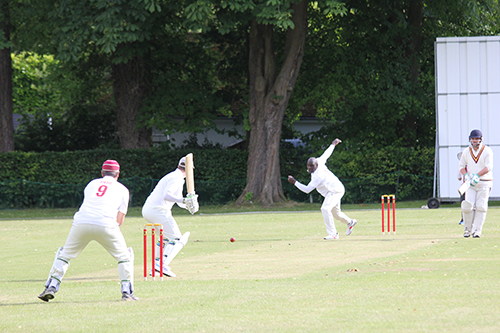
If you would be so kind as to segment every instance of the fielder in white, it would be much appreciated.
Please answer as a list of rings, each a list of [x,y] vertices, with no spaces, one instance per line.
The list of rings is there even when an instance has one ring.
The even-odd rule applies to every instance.
[[[91,240],[95,240],[105,248],[117,261],[118,272],[121,283],[122,300],[138,300],[133,291],[134,254],[132,248],[128,248],[120,229],[128,209],[129,197],[129,192],[127,188],[117,181],[120,171],[120,165],[115,160],[106,160],[102,167],[102,178],[92,180],[86,187],[84,191],[84,199],[79,211],[75,213],[72,225],[64,247],[58,249],[43,292],[38,297],[42,300],[47,302],[55,297],[57,291],[69,266],[70,260],[78,256]]]
[[[337,138],[332,143],[326,151],[318,158],[312,157],[308,159],[307,166],[307,170],[311,175],[311,180],[309,184],[305,185],[295,180],[292,176],[288,175],[288,181],[294,185],[303,192],[308,193],[315,189],[325,198],[321,208],[328,236],[324,237],[325,240],[333,240],[339,238],[334,222],[334,217],[347,225],[346,235],[350,235],[358,220],[350,218],[341,211],[341,199],[345,192],[345,188],[338,178],[326,167],[326,162],[333,152],[335,146],[342,141]]]
[[[470,182],[470,186],[465,193],[465,199],[461,203],[464,225],[464,237],[480,238],[482,234],[482,229],[487,215],[489,197],[492,189],[493,177],[492,171],[493,169],[493,153],[491,149],[482,143],[483,137],[481,130],[476,129],[471,131],[469,138],[470,146],[463,151],[459,164],[459,172],[463,175],[466,182]]]
[[[197,196],[183,198],[183,188],[186,176],[185,169],[185,157],[181,157],[177,168],[163,177],[158,183],[147,199],[142,209],[142,216],[146,219],[148,223],[158,223],[163,225],[164,233],[164,252],[163,269],[160,269],[159,258],[156,258],[155,266],[155,270],[169,277],[174,277],[177,275],[170,269],[169,264],[186,244],[190,234],[189,232],[182,234],[172,214],[171,209],[175,203],[180,207],[188,209],[192,215],[199,209]],[[160,253],[159,248],[160,245],[158,241],[155,253]]]

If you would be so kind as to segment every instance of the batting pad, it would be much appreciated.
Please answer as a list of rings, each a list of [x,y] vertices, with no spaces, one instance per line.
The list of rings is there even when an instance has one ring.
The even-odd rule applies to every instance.
[[[121,281],[130,281],[131,285],[131,289],[133,289],[132,284],[133,286],[134,274],[134,254],[133,250],[130,246],[128,249],[130,259],[128,260],[130,261],[123,261],[118,263],[118,271],[119,277]]]
[[[473,204],[470,202],[466,200],[463,200],[461,204],[461,210],[466,214],[468,214],[472,212],[473,210]]]
[[[186,232],[176,243],[171,251],[168,255],[164,260],[163,265],[167,267],[170,263],[181,250],[187,243],[190,235],[190,232]]]

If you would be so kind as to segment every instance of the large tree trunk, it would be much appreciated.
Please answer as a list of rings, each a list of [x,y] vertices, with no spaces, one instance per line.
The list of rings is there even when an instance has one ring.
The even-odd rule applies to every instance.
[[[117,107],[116,115],[117,121],[117,130],[120,141],[120,147],[123,149],[149,148],[151,134],[148,128],[139,128],[137,122],[144,95],[145,84],[144,81],[144,68],[141,63],[140,59],[135,58],[126,63],[114,64],[112,68],[114,97]]]
[[[11,50],[10,46],[5,48],[0,48],[0,152],[7,152],[14,151],[14,139],[13,116],[12,91],[12,69]],[[0,29],[3,33],[6,42],[10,42],[10,23],[9,0],[0,0]]]
[[[282,123],[291,93],[297,78],[303,58],[307,25],[307,10],[308,0],[304,0],[293,6],[294,13],[292,19],[295,27],[287,32],[284,54],[284,62],[280,71],[277,75],[273,34],[273,26],[260,24],[255,21],[251,22],[249,41],[249,73],[250,97],[249,124],[251,128],[249,137],[249,155],[247,165],[247,185],[235,204],[243,204],[247,197],[247,193],[251,193],[253,202],[268,205],[285,200],[281,180],[279,150]]]

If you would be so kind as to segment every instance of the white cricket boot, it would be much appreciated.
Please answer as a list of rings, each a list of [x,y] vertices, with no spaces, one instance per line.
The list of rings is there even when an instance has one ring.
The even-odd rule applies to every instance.
[[[357,220],[356,219],[352,219],[350,223],[348,224],[346,232],[346,235],[350,235],[352,233],[353,227],[357,224]]]
[[[176,274],[173,272],[172,271],[169,266],[165,266],[164,264],[163,271],[163,275],[164,275],[168,277],[172,277],[172,278],[176,277]],[[161,260],[157,259],[155,261],[155,271],[160,273],[161,272],[160,265],[160,261]]]
[[[323,238],[326,240],[335,240],[339,239],[339,234],[337,233],[334,235],[329,235]]]

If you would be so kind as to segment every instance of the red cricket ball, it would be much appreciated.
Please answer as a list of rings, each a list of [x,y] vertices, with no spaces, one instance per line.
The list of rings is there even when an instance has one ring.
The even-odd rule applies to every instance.
[[[231,242],[235,242],[235,238],[233,237],[231,238],[230,239]]]

